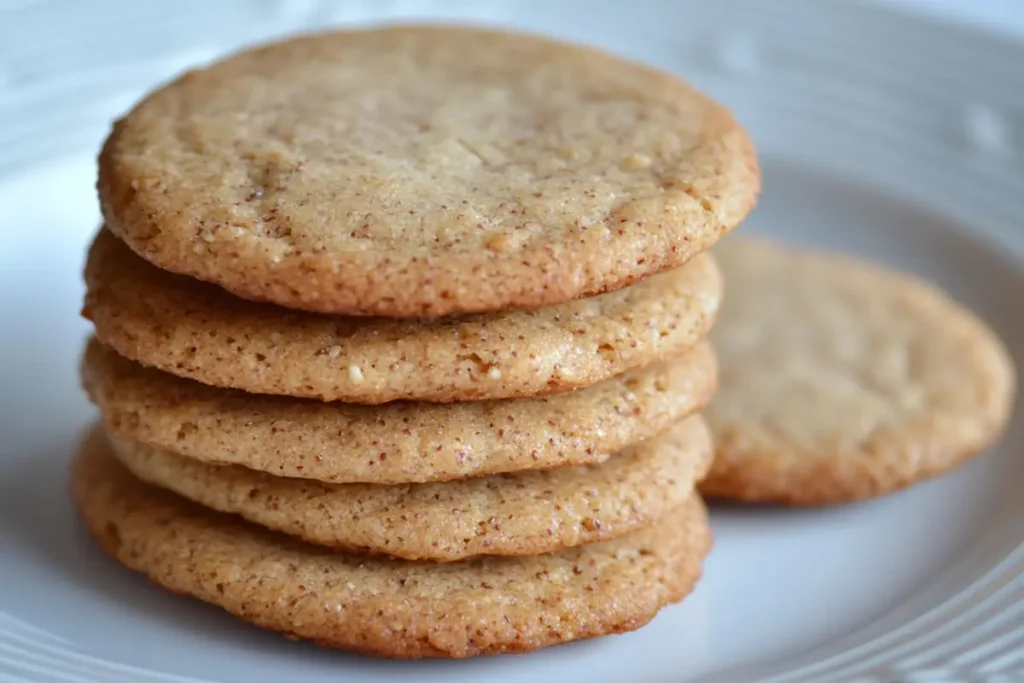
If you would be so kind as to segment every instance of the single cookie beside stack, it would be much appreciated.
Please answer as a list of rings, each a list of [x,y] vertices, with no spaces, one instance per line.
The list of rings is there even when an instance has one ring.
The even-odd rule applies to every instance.
[[[466,29],[410,27],[323,34],[250,51],[181,78],[146,98],[115,127],[100,156],[99,192],[105,221],[88,254],[85,314],[96,326],[81,363],[83,385],[100,410],[101,424],[86,437],[74,466],[73,493],[86,524],[109,554],[165,587],[221,606],[254,624],[331,646],[388,657],[455,657],[518,651],[637,628],[693,589],[710,542],[707,516],[694,487],[711,465],[712,443],[700,412],[717,388],[716,359],[706,340],[723,294],[717,265],[704,251],[747,215],[760,188],[750,140],[727,112],[670,76],[601,53],[530,36]]]
[[[1004,433],[1016,394],[1015,369],[1010,354],[994,330],[972,311],[923,279],[847,255],[769,242],[763,239],[734,237],[715,250],[728,284],[728,294],[712,336],[722,362],[721,389],[706,413],[716,441],[715,464],[700,489],[705,496],[744,502],[819,505],[846,503],[883,495],[952,471],[987,449]]]

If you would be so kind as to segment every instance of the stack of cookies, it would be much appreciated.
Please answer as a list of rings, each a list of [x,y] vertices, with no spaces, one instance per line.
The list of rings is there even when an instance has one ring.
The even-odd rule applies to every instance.
[[[710,543],[707,516],[694,488],[710,466],[713,445],[700,412],[717,388],[716,357],[705,339],[720,305],[723,282],[707,249],[751,211],[760,185],[752,144],[728,112],[672,77],[600,52],[531,36],[463,28],[403,27],[308,36],[245,53],[185,76],[149,96],[116,125],[101,154],[98,186],[105,223],[88,252],[85,314],[96,326],[81,363],[83,382],[103,419],[84,442],[73,469],[74,498],[92,534],[113,557],[170,590],[200,598],[260,626],[345,649],[398,658],[512,652],[637,628],[692,590]]]

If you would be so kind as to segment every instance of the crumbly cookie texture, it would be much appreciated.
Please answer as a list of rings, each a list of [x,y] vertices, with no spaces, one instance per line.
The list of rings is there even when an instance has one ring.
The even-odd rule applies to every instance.
[[[753,207],[761,184],[751,140],[727,111],[674,77],[596,50],[526,35],[465,28],[398,27],[308,35],[246,53],[184,76],[151,94],[115,125],[99,158],[99,194],[106,224],[140,254],[162,268],[218,284],[240,296],[323,313],[414,317],[538,307],[616,289],[687,261],[741,221]]]
[[[253,624],[324,645],[391,658],[462,657],[493,653],[529,651],[561,642],[638,629],[664,606],[682,599],[694,587],[711,540],[706,513],[697,496],[666,516],[657,526],[612,540],[544,555],[507,558],[488,557],[443,564],[373,558],[318,548],[203,508],[137,480],[113,458],[102,434],[97,430],[87,438],[73,467],[71,491],[89,530],[109,555],[169,590],[210,602]]]
[[[757,238],[732,238],[716,250],[728,287],[721,317],[712,334],[721,363],[721,386],[706,414],[718,444],[715,465],[700,489],[707,495],[743,500],[811,504],[840,502],[876,496],[945,472],[991,444],[1001,434],[1013,404],[1014,370],[1009,355],[995,334],[971,312],[921,280],[845,256],[775,245]]]
[[[98,337],[127,358],[203,383],[254,392],[369,404],[405,399],[444,401],[530,396],[585,386],[683,351],[703,337],[713,322],[721,299],[722,281],[711,256],[702,255],[680,269],[663,273],[616,292],[530,311],[510,311],[429,321],[342,317],[295,312],[275,306],[243,301],[212,285],[161,271],[137,256],[108,232],[101,231],[91,247],[86,268],[87,292],[84,313],[94,323]]]
[[[211,509],[237,514],[252,522],[321,545],[400,558],[451,561],[477,555],[534,555],[618,537],[650,526],[691,497],[695,482],[704,474],[711,461],[711,439],[703,419],[695,415],[654,438],[623,450],[603,463],[435,483],[381,486],[372,484],[329,484],[303,479],[277,477],[238,466],[216,466],[110,437],[114,454],[138,479],[174,492]]]
[[[717,368],[711,346],[704,341],[678,357],[620,375],[575,392],[531,398],[444,404],[397,402],[381,406],[364,406],[258,395],[207,386],[138,365],[92,339],[81,362],[82,383],[100,411],[106,430],[124,439],[216,464],[235,464],[281,476],[308,478],[335,483],[356,482],[387,484],[435,481],[531,469],[600,462],[620,449],[653,436],[706,405],[717,386]]]

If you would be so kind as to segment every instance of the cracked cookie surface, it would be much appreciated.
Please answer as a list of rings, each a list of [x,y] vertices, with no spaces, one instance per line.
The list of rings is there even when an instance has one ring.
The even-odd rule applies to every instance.
[[[750,138],[727,111],[673,76],[591,49],[528,35],[464,28],[395,27],[319,34],[245,52],[182,77],[148,96],[116,124],[100,156],[98,188],[106,224],[138,253],[165,269],[218,284],[242,297],[325,313],[406,317],[538,307],[613,290],[687,261],[741,221],[753,207],[761,182]]]

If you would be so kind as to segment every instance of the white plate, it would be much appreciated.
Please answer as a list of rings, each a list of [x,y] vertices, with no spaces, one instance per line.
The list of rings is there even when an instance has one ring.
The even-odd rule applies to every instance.
[[[637,633],[556,648],[537,654],[463,662],[387,663],[323,651],[250,628],[213,608],[164,593],[100,555],[77,522],[67,499],[66,465],[76,436],[94,413],[77,388],[75,366],[87,326],[78,316],[83,246],[97,223],[92,158],[111,120],[146,88],[184,67],[241,44],[301,27],[390,16],[456,16],[529,27],[594,42],[682,72],[732,106],[758,141],[765,172],[765,195],[748,228],[808,243],[837,246],[924,274],[976,309],[999,331],[1024,368],[1024,48],[1009,38],[846,0],[733,0],[682,5],[669,0],[241,2],[68,2],[0,4],[0,342],[0,681],[248,681],[618,680],[1024,682],[1024,415],[1018,407],[1003,445],[952,475],[871,503],[822,511],[718,509],[712,514],[717,541],[696,594]]]

